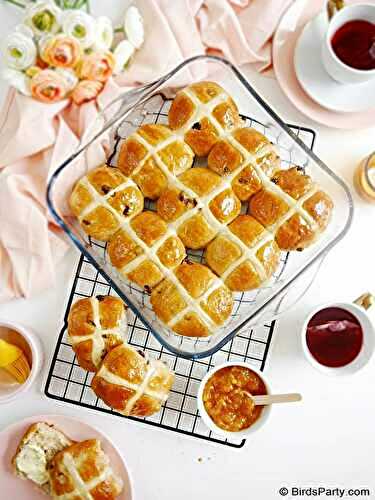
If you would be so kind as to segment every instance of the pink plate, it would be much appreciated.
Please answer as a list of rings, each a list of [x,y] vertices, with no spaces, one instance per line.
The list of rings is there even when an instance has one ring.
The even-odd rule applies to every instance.
[[[27,418],[8,427],[0,432],[0,474],[1,498],[13,498],[19,500],[46,500],[47,497],[42,493],[31,482],[18,478],[12,473],[11,464],[11,460],[16,450],[18,444],[23,435],[31,424],[38,422],[45,422],[54,425],[72,439],[79,441],[92,438],[101,440],[103,449],[109,457],[114,470],[122,479],[124,483],[124,490],[117,500],[132,500],[134,497],[132,493],[131,479],[123,458],[120,453],[110,440],[99,431],[88,424],[74,418],[60,415],[40,415]]]
[[[324,108],[311,99],[304,91],[297,80],[294,67],[294,54],[296,43],[305,25],[324,8],[325,0],[300,0],[293,3],[285,13],[280,22],[275,34],[273,44],[273,62],[275,75],[281,87],[288,98],[295,106],[299,110],[311,119],[331,127],[345,129],[359,129],[373,126],[375,122],[375,110],[363,112],[347,113],[334,112]],[[359,3],[364,0],[346,0],[350,3]]]

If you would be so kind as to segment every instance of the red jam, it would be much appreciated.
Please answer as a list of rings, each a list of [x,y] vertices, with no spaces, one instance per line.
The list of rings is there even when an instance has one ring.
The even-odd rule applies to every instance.
[[[331,41],[332,47],[335,53],[340,60],[347,65],[355,69],[362,70],[370,70],[375,69],[375,24],[362,20],[355,20],[347,23],[340,27],[333,36]]]
[[[354,360],[358,355],[361,349],[363,342],[363,334],[361,326],[357,318],[348,311],[340,308],[330,307],[317,312],[310,320],[307,327],[306,338],[308,348],[314,358],[321,364],[330,367],[340,367],[348,364]]]

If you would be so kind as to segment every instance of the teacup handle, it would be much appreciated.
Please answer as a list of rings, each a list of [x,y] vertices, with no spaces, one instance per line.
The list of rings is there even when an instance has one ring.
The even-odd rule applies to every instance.
[[[337,11],[338,11],[345,7],[345,1],[343,0],[328,0],[326,6],[327,9],[328,21],[330,21]]]
[[[375,307],[371,307],[375,305],[375,297],[372,293],[366,292],[356,299],[353,303],[359,306],[365,310],[367,313],[370,308],[371,308],[371,314],[369,314],[369,315],[371,319],[375,324]]]

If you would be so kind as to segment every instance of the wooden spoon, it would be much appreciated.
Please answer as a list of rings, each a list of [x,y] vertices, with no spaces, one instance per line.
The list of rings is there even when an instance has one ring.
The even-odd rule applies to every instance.
[[[297,393],[292,393],[290,394],[278,394],[260,395],[254,396],[250,394],[249,395],[253,401],[255,405],[269,405],[277,403],[282,403],[297,402],[302,400],[302,396]]]

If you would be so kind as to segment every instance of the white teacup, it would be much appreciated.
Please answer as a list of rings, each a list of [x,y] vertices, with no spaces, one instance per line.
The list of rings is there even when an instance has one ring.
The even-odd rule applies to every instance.
[[[372,356],[375,348],[375,310],[374,297],[369,294],[364,294],[352,303],[330,303],[321,305],[313,309],[309,314],[304,323],[301,334],[302,348],[306,358],[312,365],[320,371],[328,375],[340,376],[353,374],[365,366]],[[319,363],[311,353],[307,344],[307,326],[314,315],[327,308],[333,308],[342,309],[352,314],[358,321],[362,330],[363,340],[360,351],[356,357],[348,364],[338,367],[331,367]],[[370,296],[371,301],[367,301]]]
[[[353,68],[349,66],[340,60],[333,50],[331,41],[333,36],[341,26],[351,21],[358,20],[363,20],[368,22],[375,23],[375,4],[362,3],[347,6],[335,13],[329,22],[327,17],[327,32],[322,45],[322,61],[325,68],[328,73],[332,78],[340,83],[349,84],[363,83],[375,77],[375,69],[369,70],[361,70]]]

